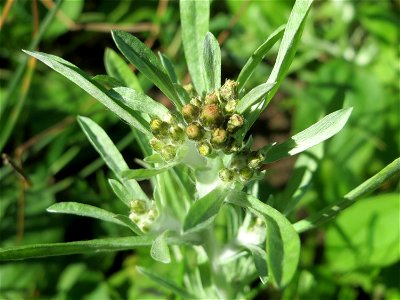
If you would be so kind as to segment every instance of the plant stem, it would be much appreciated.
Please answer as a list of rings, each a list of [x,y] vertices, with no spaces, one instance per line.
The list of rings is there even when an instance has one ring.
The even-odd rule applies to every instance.
[[[306,219],[299,221],[293,225],[296,231],[300,233],[314,228],[334,218],[337,214],[343,210],[356,202],[356,200],[364,196],[378,188],[382,183],[397,173],[399,174],[400,168],[400,158],[397,158],[383,169],[379,172],[348,193],[342,198],[327,207],[319,212],[313,215]]]

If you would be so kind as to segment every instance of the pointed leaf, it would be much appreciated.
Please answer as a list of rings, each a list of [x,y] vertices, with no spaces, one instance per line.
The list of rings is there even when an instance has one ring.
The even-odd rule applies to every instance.
[[[106,70],[108,75],[122,82],[127,86],[139,92],[143,92],[142,88],[137,77],[133,71],[127,64],[113,49],[107,48],[105,52],[104,61]]]
[[[265,162],[269,163],[286,157],[295,155],[328,139],[340,131],[344,126],[348,120],[352,111],[352,108],[346,108],[334,112],[326,116],[318,122],[297,134],[292,137],[283,143],[272,146],[266,153],[266,158]]]
[[[215,37],[214,37],[212,33],[208,32],[205,37],[204,42],[203,56],[204,64],[204,71],[206,82],[206,86],[207,92],[211,92],[221,87],[221,54],[219,44]]]
[[[165,71],[159,60],[151,50],[137,38],[128,33],[117,30],[112,31],[112,36],[116,45],[121,52],[132,64],[136,66],[138,70],[157,86],[174,104],[179,110],[182,106],[178,96],[168,75]]]
[[[141,120],[140,116],[131,113],[109,96],[106,91],[96,85],[88,75],[74,65],[56,56],[39,52],[23,51],[26,53],[36,58],[44,63],[76,84],[104,105],[119,117],[130,125],[136,128],[146,135],[151,136],[149,128],[145,126]]]
[[[4,248],[0,249],[0,261],[17,260],[32,258],[77,254],[95,254],[104,252],[128,250],[143,246],[151,246],[154,237],[150,236],[130,236],[128,237],[111,238],[101,239],[97,239],[86,241],[71,242],[65,243],[39,244]]]
[[[189,293],[183,288],[179,286],[174,282],[169,280],[167,276],[161,276],[145,268],[141,267],[137,267],[137,270],[141,273],[145,275],[155,282],[161,286],[162,286],[168,290],[171,291],[177,295],[181,296],[184,299],[195,299],[194,295],[192,295]]]
[[[156,116],[162,119],[169,111],[165,106],[158,102],[157,102],[145,94],[126,87],[116,87],[109,91],[110,95],[119,100],[126,106],[133,110],[148,114],[152,116]]]
[[[275,282],[279,287],[283,287],[289,283],[293,276],[297,268],[300,254],[300,240],[298,235],[291,223],[280,213],[278,211],[262,202],[254,197],[241,192],[235,192],[228,195],[227,202],[241,206],[249,209],[255,213],[265,218],[267,227],[266,250],[269,270]]]
[[[123,83],[116,79],[107,75],[97,75],[92,78],[92,79],[98,83],[106,89],[111,89],[111,88],[123,86]]]
[[[197,231],[202,229],[209,225],[214,219],[218,213],[226,195],[226,192],[223,187],[218,187],[210,192],[202,198],[196,201],[190,208],[185,218],[183,228],[184,231]]]
[[[273,88],[275,84],[265,83],[259,85],[251,90],[239,101],[236,109],[238,113],[243,113],[253,105],[260,102],[262,98],[266,96],[269,91]]]
[[[268,270],[267,259],[266,261],[267,256],[266,252],[262,249],[260,247],[249,244],[250,245],[246,245],[246,246],[250,251],[253,257],[254,263],[260,279],[263,284],[266,284],[268,281]]]
[[[75,202],[61,202],[52,205],[46,209],[48,212],[69,214],[89,217],[99,219],[105,221],[115,223],[123,226],[127,225],[115,218],[115,214],[107,211],[103,209],[89,205]]]
[[[205,35],[209,30],[209,26],[210,4],[208,0],[204,1],[185,0],[181,0],[180,3],[181,31],[182,29],[182,40],[185,56],[188,66],[189,72],[191,76],[193,84],[198,94],[201,96],[206,89],[206,84],[203,72],[203,44]]]
[[[145,169],[136,169],[126,170],[121,173],[121,176],[125,179],[134,179],[139,181],[149,179],[156,175],[160,174],[166,171],[167,171],[175,165],[167,165],[167,166],[155,168]]]
[[[163,54],[159,52],[159,57],[162,64],[165,70],[169,76],[173,84],[178,83],[178,79],[173,65],[169,58]]]
[[[109,179],[108,181],[113,191],[118,198],[119,199],[128,207],[130,207],[130,202],[133,200],[128,190],[118,181],[113,179]]]
[[[150,253],[153,258],[154,259],[160,262],[167,264],[171,262],[170,252],[168,246],[166,239],[166,236],[169,232],[165,231],[155,239],[152,245]]]
[[[121,215],[117,214],[119,215],[114,215],[114,218],[119,221],[125,224],[125,226],[131,229],[134,233],[138,235],[142,235],[143,233],[139,227],[128,217],[124,215]]]
[[[263,44],[258,47],[248,60],[242,69],[237,79],[238,83],[238,89],[239,93],[241,93],[246,83],[249,79],[258,65],[264,58],[268,52],[282,36],[285,28],[284,25],[276,29],[267,39]]]

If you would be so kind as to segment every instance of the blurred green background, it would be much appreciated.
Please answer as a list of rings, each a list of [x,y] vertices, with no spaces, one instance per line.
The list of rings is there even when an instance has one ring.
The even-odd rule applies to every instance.
[[[183,83],[188,81],[180,35],[179,6],[177,1],[65,0],[51,21],[53,1],[27,0],[10,1],[4,0],[0,4],[1,9],[0,58],[0,144],[4,159],[0,169],[0,232],[1,246],[80,240],[130,234],[118,227],[90,219],[46,213],[46,208],[55,202],[72,201],[90,204],[117,212],[123,210],[107,184],[108,171],[77,125],[76,115],[90,116],[104,128],[119,147],[130,166],[141,155],[129,128],[78,87],[42,64],[28,58],[20,49],[38,50],[60,56],[92,75],[105,74],[103,59],[106,47],[116,50],[109,30],[120,29],[131,32],[155,51],[159,51],[171,58]],[[261,146],[269,142],[280,141],[316,122],[322,116],[345,105],[354,107],[350,121],[338,135],[311,153],[321,158],[313,174],[313,183],[290,218],[296,220],[322,208],[339,198],[377,172],[399,155],[399,92],[399,1],[317,1],[311,10],[296,57],[280,90],[253,129],[255,145]],[[400,299],[399,280],[399,184],[397,177],[322,228],[302,235],[302,253],[299,272],[287,290],[261,289],[258,299]],[[159,289],[135,271],[136,264],[157,268],[160,273],[175,275],[178,282],[181,271],[151,261],[147,256],[148,248],[134,253],[128,251],[94,256],[70,256],[0,264],[0,299],[113,299],[174,298],[167,292]],[[212,2],[210,28],[222,46],[222,78],[236,78],[247,59],[272,31],[287,21],[294,1],[254,1],[222,0]],[[268,175],[262,188],[264,196],[276,195],[278,200],[294,171],[296,159],[288,159],[267,167]],[[247,85],[248,89],[267,80],[277,53],[277,45],[259,67]],[[168,102],[142,75],[137,74],[143,89],[159,101]]]

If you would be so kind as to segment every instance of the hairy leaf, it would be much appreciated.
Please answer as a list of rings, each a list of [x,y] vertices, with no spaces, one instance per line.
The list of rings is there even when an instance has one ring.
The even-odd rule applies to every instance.
[[[206,82],[206,88],[207,92],[211,92],[221,87],[221,55],[220,48],[218,42],[212,33],[208,32],[205,37],[204,42],[203,56],[204,66],[204,71]]]
[[[152,245],[150,252],[151,256],[156,260],[167,264],[171,262],[171,259],[169,250],[168,245],[166,240],[166,236],[169,232],[165,231],[155,239]]]

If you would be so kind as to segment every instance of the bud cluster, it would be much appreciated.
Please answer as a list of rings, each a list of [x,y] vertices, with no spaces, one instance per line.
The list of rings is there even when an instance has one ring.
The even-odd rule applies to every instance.
[[[243,151],[236,153],[231,162],[229,167],[221,169],[219,173],[220,179],[225,182],[231,182],[235,180],[245,183],[251,180],[254,176],[259,174],[262,164],[265,158],[263,154],[259,151]]]
[[[165,161],[170,161],[174,159],[176,155],[178,146],[184,142],[185,138],[184,127],[180,124],[175,116],[169,114],[162,120],[156,117],[150,121],[150,129],[154,136],[150,141],[150,145],[154,151],[158,152],[162,157]]]
[[[152,224],[157,218],[159,214],[156,206],[153,200],[149,203],[142,200],[136,199],[130,202],[130,212],[129,217],[143,232],[147,232]]]
[[[197,147],[200,154],[206,156],[210,155],[214,149],[220,149],[227,153],[233,153],[238,151],[240,147],[233,138],[233,134],[239,130],[244,124],[244,118],[239,114],[235,113],[238,100],[237,87],[237,82],[228,79],[221,88],[208,94],[204,97],[196,96],[191,99],[190,103],[183,106],[182,110],[182,114],[187,124],[185,131],[187,137],[197,143]]]

